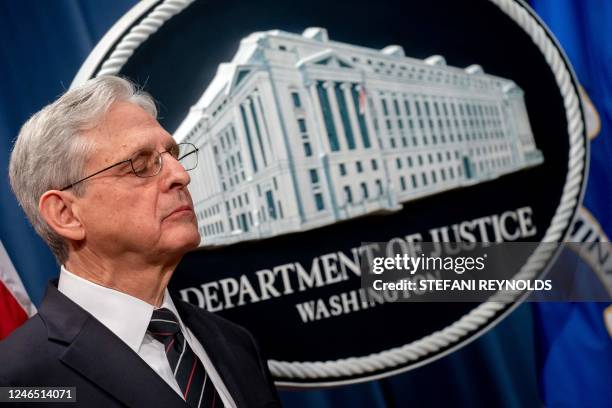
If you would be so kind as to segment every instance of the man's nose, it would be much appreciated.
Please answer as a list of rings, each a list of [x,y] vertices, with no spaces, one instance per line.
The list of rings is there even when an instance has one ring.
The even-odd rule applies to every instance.
[[[176,186],[180,187],[184,187],[188,185],[191,180],[190,176],[188,172],[180,162],[180,161],[171,155],[166,153],[163,158],[163,164],[162,173],[165,173],[164,176],[165,181],[170,189]]]

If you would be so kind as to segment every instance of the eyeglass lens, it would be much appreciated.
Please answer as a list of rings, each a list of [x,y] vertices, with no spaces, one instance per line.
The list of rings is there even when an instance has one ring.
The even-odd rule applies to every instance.
[[[150,149],[146,149],[137,153],[131,160],[132,167],[136,175],[140,177],[150,177],[158,174],[161,169],[162,161],[160,153],[155,150]],[[179,161],[187,171],[191,170],[197,166],[197,151],[194,145],[187,143],[182,143],[175,147],[174,147],[166,152]]]

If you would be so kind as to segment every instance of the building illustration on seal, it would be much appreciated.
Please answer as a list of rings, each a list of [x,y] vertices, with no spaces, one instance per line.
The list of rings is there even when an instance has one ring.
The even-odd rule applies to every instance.
[[[448,66],[442,56],[433,56],[423,60],[406,57],[402,46],[392,45],[379,50],[329,40],[325,28],[308,28],[301,35],[277,30],[254,33],[243,39],[232,61],[220,64],[215,77],[174,134],[175,140],[192,142],[200,149],[199,166],[191,172],[191,189],[203,246],[223,245],[305,230],[368,214],[400,210],[405,202],[453,189],[476,184],[543,163],[544,157],[535,145],[522,90],[511,80],[487,74],[476,64],[464,69]]]

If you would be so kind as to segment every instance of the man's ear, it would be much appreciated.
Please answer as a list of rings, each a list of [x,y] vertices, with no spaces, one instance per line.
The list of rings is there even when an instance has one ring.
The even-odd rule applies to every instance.
[[[68,192],[63,192],[56,190],[49,190],[42,195],[39,201],[39,212],[48,225],[59,235],[67,239],[75,241],[79,241],[85,239],[85,229],[79,218],[78,214],[75,210],[74,196]]]

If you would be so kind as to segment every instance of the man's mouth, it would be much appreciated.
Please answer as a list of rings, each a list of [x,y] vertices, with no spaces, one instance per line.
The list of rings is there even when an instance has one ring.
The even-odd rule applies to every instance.
[[[178,207],[169,214],[166,218],[173,216],[183,216],[190,215],[190,216],[194,214],[194,212],[191,206],[187,205],[183,205],[183,206]]]

